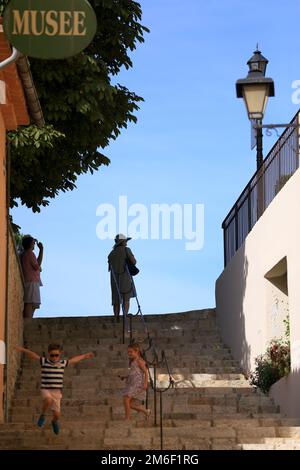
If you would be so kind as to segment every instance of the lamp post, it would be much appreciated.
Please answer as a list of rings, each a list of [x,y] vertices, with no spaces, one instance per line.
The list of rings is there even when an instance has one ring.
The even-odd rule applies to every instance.
[[[238,98],[243,98],[246,106],[248,117],[252,122],[255,121],[257,125],[253,126],[256,130],[257,163],[257,169],[259,169],[263,161],[263,145],[262,122],[268,98],[275,95],[273,79],[265,77],[265,74],[268,61],[257,48],[252,56],[247,63],[249,67],[247,78],[237,80],[236,85],[236,93]]]

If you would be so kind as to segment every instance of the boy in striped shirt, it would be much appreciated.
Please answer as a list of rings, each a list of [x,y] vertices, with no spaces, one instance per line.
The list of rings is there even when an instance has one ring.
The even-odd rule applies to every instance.
[[[50,408],[53,413],[52,423],[51,421],[53,431],[56,435],[59,433],[60,402],[62,397],[63,381],[65,368],[69,365],[79,363],[80,361],[94,357],[94,353],[90,352],[85,354],[75,356],[68,360],[61,359],[62,349],[60,345],[56,344],[49,344],[48,349],[48,358],[42,357],[32,351],[22,347],[18,347],[17,350],[26,354],[30,359],[39,361],[41,365],[41,393],[43,401],[42,412],[36,424],[41,428],[45,422],[45,413]]]

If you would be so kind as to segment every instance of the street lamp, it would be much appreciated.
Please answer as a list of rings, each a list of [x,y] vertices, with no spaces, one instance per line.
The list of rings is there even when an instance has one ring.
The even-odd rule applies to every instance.
[[[247,63],[249,67],[247,78],[237,80],[236,85],[236,93],[238,98],[243,98],[246,106],[248,117],[251,121],[255,120],[257,125],[255,126],[256,132],[257,160],[257,169],[259,169],[263,161],[262,132],[262,122],[268,98],[275,95],[274,88],[274,83],[272,79],[265,77],[265,74],[268,61],[257,48],[254,52],[254,54]]]

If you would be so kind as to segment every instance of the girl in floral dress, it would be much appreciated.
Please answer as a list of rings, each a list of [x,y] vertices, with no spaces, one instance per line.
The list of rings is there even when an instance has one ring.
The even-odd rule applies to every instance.
[[[128,346],[128,353],[130,369],[127,377],[121,377],[121,379],[126,379],[126,385],[122,392],[125,411],[125,420],[131,420],[131,409],[135,410],[144,414],[148,419],[151,413],[151,409],[146,409],[143,405],[145,398],[145,393],[148,387],[148,371],[144,360],[142,359],[139,344],[136,343]]]

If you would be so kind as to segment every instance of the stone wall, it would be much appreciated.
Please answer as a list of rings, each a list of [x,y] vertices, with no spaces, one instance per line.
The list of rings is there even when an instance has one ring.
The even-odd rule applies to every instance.
[[[9,407],[13,396],[20,365],[21,354],[15,351],[15,347],[23,344],[23,308],[24,284],[22,272],[18,256],[12,231],[10,229],[9,234],[9,262],[8,285],[8,308],[7,339],[8,361],[7,367],[8,385],[8,394],[7,398]]]

